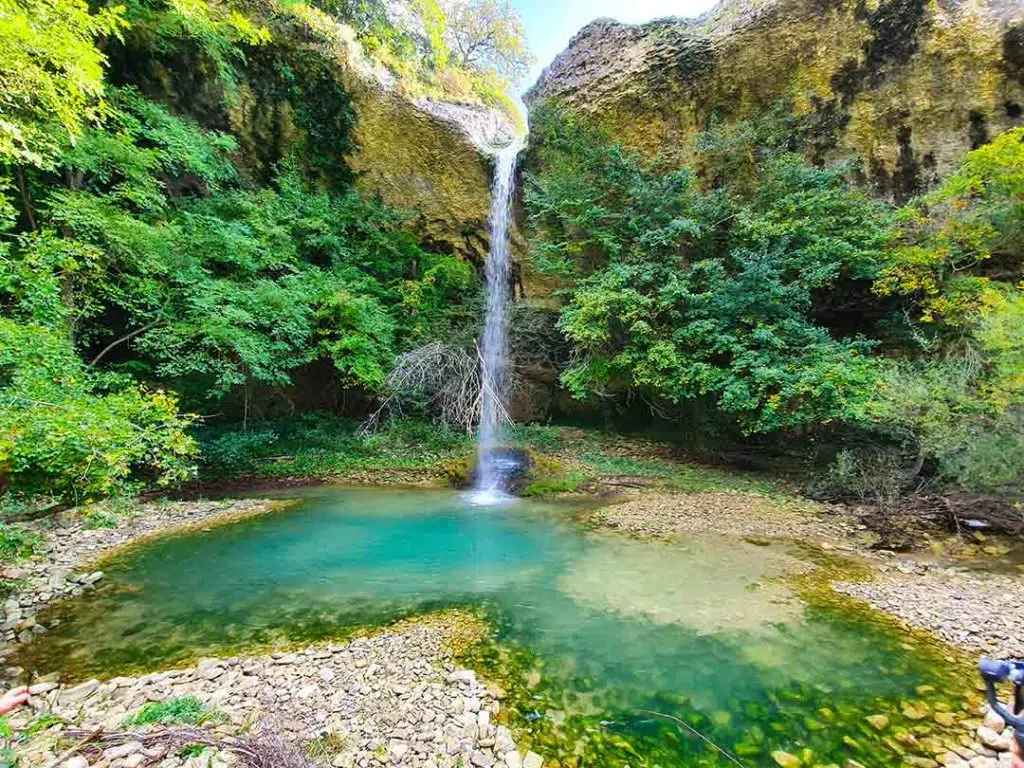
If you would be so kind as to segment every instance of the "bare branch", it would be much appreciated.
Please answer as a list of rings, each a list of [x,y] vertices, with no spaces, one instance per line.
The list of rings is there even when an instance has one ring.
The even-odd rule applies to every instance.
[[[147,324],[128,333],[112,342],[106,347],[89,363],[89,367],[95,367],[111,350],[163,322],[163,320],[158,319]]]

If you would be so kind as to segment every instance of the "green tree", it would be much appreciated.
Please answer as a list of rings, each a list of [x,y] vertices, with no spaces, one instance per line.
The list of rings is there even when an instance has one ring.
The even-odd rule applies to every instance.
[[[673,405],[711,395],[720,411],[733,415],[747,431],[757,432],[861,418],[877,377],[869,340],[837,337],[813,318],[813,296],[842,282],[872,276],[885,242],[886,209],[845,183],[842,169],[811,170],[790,154],[767,153],[758,164],[759,183],[751,194],[739,194],[728,189],[699,190],[691,172],[648,162],[616,145],[580,118],[557,111],[540,116],[541,172],[528,180],[527,199],[531,222],[540,237],[535,255],[540,266],[576,277],[559,324],[576,349],[576,361],[563,375],[563,383],[578,397],[608,391],[635,389]]]
[[[918,344],[911,358],[889,366],[871,414],[880,429],[896,430],[900,438],[914,443],[921,457],[934,462],[940,478],[948,484],[990,491],[1021,491],[1024,474],[1024,341],[1020,331],[1024,312],[1024,129],[1011,130],[966,156],[958,169],[935,191],[906,205],[899,215],[894,246],[886,252],[886,262],[874,287],[879,294],[905,298],[913,338]]]
[[[105,7],[92,14],[85,0],[0,0],[0,162],[43,166],[63,143],[78,136],[86,125],[96,122],[104,114],[103,81],[105,58],[97,46],[98,38],[119,35],[125,27],[122,6]]]
[[[452,63],[465,69],[487,73],[494,73],[514,84],[520,82],[533,63],[534,57],[526,46],[525,35],[520,16],[507,0],[446,0],[443,7],[447,23],[446,39],[452,58]]]
[[[67,339],[40,325],[24,325],[0,318],[0,487],[24,496],[51,495],[73,504],[89,498],[134,490],[143,480],[165,485],[191,478],[196,445],[186,431],[191,419],[179,414],[175,398],[162,392],[147,392],[122,377],[98,376],[87,371]]]

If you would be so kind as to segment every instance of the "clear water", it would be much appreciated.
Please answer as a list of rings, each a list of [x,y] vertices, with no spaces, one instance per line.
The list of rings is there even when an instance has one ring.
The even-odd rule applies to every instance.
[[[508,418],[507,412],[509,389],[508,331],[509,320],[511,263],[509,233],[515,187],[516,160],[522,145],[516,142],[496,154],[491,197],[490,226],[490,249],[485,266],[487,289],[487,304],[482,344],[482,384],[477,473],[475,486],[477,503],[484,505],[507,501],[501,486],[503,474],[495,459],[495,450],[500,446],[502,425]]]
[[[253,642],[320,637],[426,610],[452,606],[482,607],[495,625],[497,642],[515,661],[512,703],[520,725],[531,731],[541,752],[586,751],[580,765],[718,765],[725,759],[671,721],[644,713],[649,709],[681,718],[727,748],[741,752],[745,765],[772,765],[771,750],[814,750],[813,764],[841,763],[853,756],[866,765],[898,764],[895,755],[863,717],[884,711],[900,726],[900,707],[923,683],[935,686],[956,709],[949,673],[928,649],[906,645],[906,640],[865,616],[809,606],[776,578],[806,567],[782,546],[761,547],[720,538],[700,538],[679,544],[640,542],[575,523],[574,507],[528,502],[481,509],[456,493],[319,488],[300,492],[295,508],[202,533],[158,540],[137,548],[107,566],[104,589],[68,603],[43,620],[61,622],[33,644],[21,662],[40,673],[56,669],[78,678],[156,667],[199,654],[222,652]]]

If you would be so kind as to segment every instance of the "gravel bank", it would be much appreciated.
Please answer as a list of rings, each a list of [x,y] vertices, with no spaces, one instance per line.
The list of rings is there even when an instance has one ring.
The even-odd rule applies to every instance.
[[[853,518],[841,508],[804,501],[737,492],[709,492],[689,494],[644,494],[631,497],[622,502],[599,509],[593,518],[605,525],[642,536],[671,537],[682,534],[711,532],[731,536],[786,538],[808,541],[845,542],[857,531]]]
[[[23,727],[38,713],[49,712],[90,730],[120,731],[126,719],[148,703],[192,694],[221,714],[221,723],[208,727],[219,736],[238,734],[248,727],[271,728],[299,750],[321,744],[316,763],[344,768],[391,765],[448,768],[459,765],[469,768],[541,768],[541,758],[533,752],[521,756],[508,729],[495,723],[503,694],[500,689],[480,683],[473,672],[456,667],[445,639],[481,631],[472,618],[447,613],[346,642],[313,646],[298,652],[204,660],[191,668],[101,682],[93,680],[69,689],[45,683],[34,686],[33,704],[39,712],[22,711],[14,723]],[[230,754],[184,759],[135,742],[132,746],[90,751],[87,764],[93,768],[135,768],[143,764],[172,768],[203,768],[228,764]],[[42,736],[25,757],[26,766],[44,766],[55,756]]]
[[[838,592],[864,600],[877,609],[893,614],[913,626],[931,631],[944,640],[964,648],[998,658],[1024,658],[1024,575],[1002,574],[945,566],[929,566],[897,559],[877,565],[879,572],[874,580],[861,583],[842,582],[832,585]]]

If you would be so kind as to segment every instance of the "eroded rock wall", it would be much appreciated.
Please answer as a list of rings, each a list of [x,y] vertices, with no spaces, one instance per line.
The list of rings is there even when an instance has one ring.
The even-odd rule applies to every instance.
[[[474,104],[456,104],[416,98],[386,72],[370,63],[350,28],[307,6],[283,6],[271,12],[254,5],[248,8],[270,32],[270,43],[248,48],[236,82],[227,90],[214,65],[196,48],[190,52],[185,42],[172,54],[156,48],[142,31],[111,53],[113,76],[117,82],[133,85],[203,125],[232,133],[238,141],[237,163],[255,182],[268,183],[284,158],[296,158],[305,173],[337,189],[354,182],[361,190],[410,215],[410,228],[429,247],[482,263],[488,249],[489,193],[492,161],[487,147],[509,141],[517,128],[498,110]]]
[[[1019,0],[726,0],[705,16],[691,20],[666,19],[635,27],[601,19],[584,28],[548,69],[526,97],[531,109],[543,100],[554,100],[595,116],[625,143],[651,155],[691,153],[696,135],[716,115],[727,121],[741,121],[783,100],[811,127],[807,151],[819,162],[859,156],[861,177],[881,194],[900,201],[928,187],[957,163],[965,152],[1007,128],[1021,124],[1024,101],[1024,3]]]

